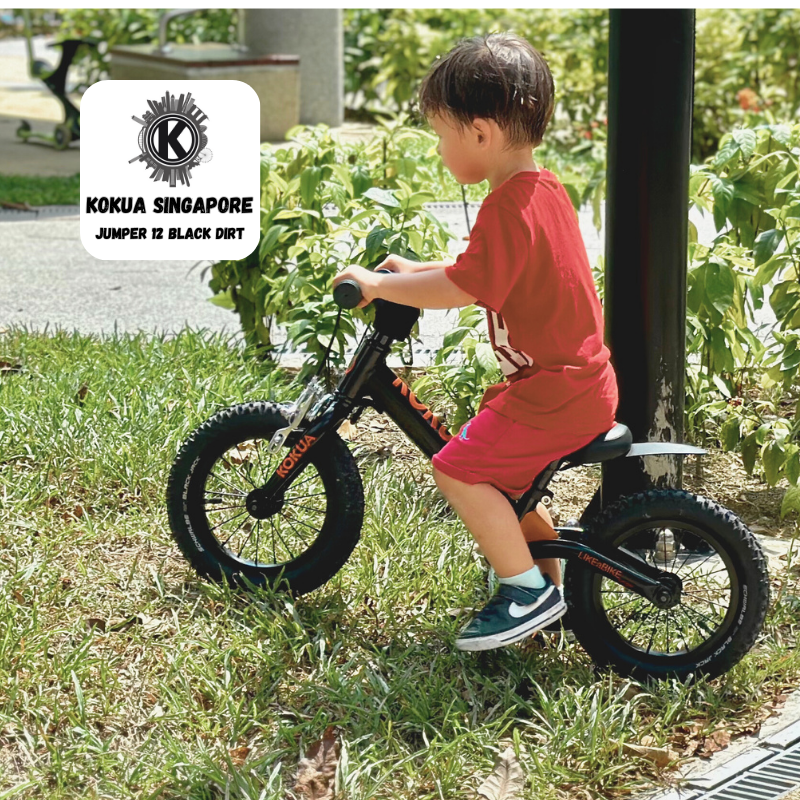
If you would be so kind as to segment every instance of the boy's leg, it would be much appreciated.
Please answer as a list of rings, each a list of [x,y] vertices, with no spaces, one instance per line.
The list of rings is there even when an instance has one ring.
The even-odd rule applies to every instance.
[[[526,542],[536,541],[546,539],[550,540],[557,539],[558,535],[554,529],[552,518],[544,505],[539,503],[535,510],[524,516],[520,524]],[[556,586],[561,587],[561,569],[560,560],[556,558],[538,559],[535,562],[543,575],[549,575]]]
[[[434,480],[451,506],[476,540],[482,552],[494,569],[499,579],[515,576],[533,568],[534,564],[514,511],[505,496],[489,483],[466,484],[451,477],[434,468]]]
[[[559,588],[548,578],[543,578],[534,565],[518,520],[505,496],[489,483],[468,484],[453,478],[434,468],[434,477],[439,488],[470,531],[500,580],[500,587],[487,604],[461,632],[455,646],[461,650],[485,650],[519,641],[560,618],[567,610]]]

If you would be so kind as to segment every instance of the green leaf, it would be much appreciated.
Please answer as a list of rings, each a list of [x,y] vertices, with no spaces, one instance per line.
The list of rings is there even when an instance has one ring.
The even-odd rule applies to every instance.
[[[770,486],[775,486],[778,482],[780,478],[780,470],[785,460],[785,453],[781,445],[776,442],[771,442],[764,450],[762,454],[762,460],[764,467],[765,477]]]
[[[209,302],[220,307],[231,310],[235,310],[236,305],[232,297],[231,289],[229,287],[226,291],[209,298]]]
[[[739,443],[740,439],[740,424],[738,419],[732,416],[728,418],[722,426],[720,433],[723,446],[726,451],[733,451]]]
[[[753,431],[745,437],[741,448],[743,465],[748,475],[752,474],[754,468],[758,450],[758,445],[756,439],[756,431]]]
[[[705,292],[708,300],[722,315],[732,305],[735,286],[735,274],[730,266],[710,262],[707,266],[705,277]]]
[[[770,132],[772,136],[777,142],[785,147],[789,146],[791,141],[791,126],[785,124],[776,125],[770,126]]]
[[[491,344],[484,342],[479,342],[475,348],[475,358],[479,364],[486,373],[491,373],[498,369],[498,363]]]
[[[300,195],[302,204],[305,209],[312,208],[316,199],[316,192],[321,180],[322,172],[321,168],[317,167],[306,167],[301,174],[300,185]]]
[[[715,226],[718,231],[722,229],[725,225],[729,214],[735,191],[733,183],[730,180],[711,175],[710,182],[714,199],[713,210],[713,215]]]
[[[372,187],[363,193],[364,196],[383,206],[393,208],[400,208],[400,203],[391,191],[376,187]]]
[[[740,146],[732,136],[723,137],[723,143],[716,155],[713,163],[714,167],[718,169],[723,167],[729,162],[738,156],[740,152]]]
[[[284,225],[273,225],[268,230],[262,239],[259,248],[259,259],[262,263],[268,254],[270,254],[278,242],[280,235],[289,229]]]
[[[722,379],[719,375],[714,374],[712,377],[713,382],[724,397],[729,398],[731,397],[731,393],[729,388]],[[737,443],[738,441],[738,435],[737,437]]]
[[[568,183],[564,183],[563,185],[576,211],[580,210],[581,202],[580,195],[576,187],[572,184]]]
[[[375,256],[384,243],[385,239],[393,233],[391,229],[383,227],[375,227],[368,234],[365,242],[367,259],[371,261]]]
[[[372,187],[373,183],[369,171],[363,166],[351,167],[351,174],[354,196],[359,197]]]
[[[790,513],[795,512],[800,513],[800,486],[790,486],[784,496],[781,505],[781,510],[780,514],[782,519]]]
[[[783,238],[783,233],[780,229],[765,230],[756,238],[753,250],[754,254],[755,266],[758,267],[766,262],[772,257]]]
[[[752,287],[758,289],[770,283],[776,274],[789,260],[789,256],[784,253],[774,255],[761,265],[752,280]]]
[[[733,131],[732,137],[735,142],[739,146],[743,159],[749,159],[755,150],[757,141],[756,133],[750,129],[741,129]]]
[[[800,451],[796,450],[787,458],[784,468],[784,473],[787,479],[791,484],[796,485],[800,477]]]

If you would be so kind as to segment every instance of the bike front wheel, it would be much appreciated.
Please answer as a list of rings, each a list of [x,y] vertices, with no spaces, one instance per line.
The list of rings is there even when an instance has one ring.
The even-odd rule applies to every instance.
[[[309,454],[310,461],[269,515],[252,516],[246,505],[247,495],[265,483],[288,452],[288,447],[272,455],[267,450],[274,433],[287,424],[276,403],[254,402],[223,409],[198,428],[185,443],[174,461],[167,488],[167,506],[171,532],[182,553],[201,576],[239,586],[248,584],[282,586],[297,595],[312,591],[325,583],[344,565],[359,540],[364,510],[363,488],[357,465],[345,443],[335,432],[329,432],[314,445]]]
[[[597,665],[640,680],[717,676],[731,669],[752,648],[762,627],[769,604],[769,581],[764,555],[756,538],[736,515],[711,500],[679,490],[654,490],[620,499],[587,523],[586,530],[593,544],[600,549],[621,547],[635,554],[654,567],[677,576],[681,582],[680,602],[670,608],[658,608],[647,599],[576,560],[571,562],[565,576],[565,594],[575,636]]]

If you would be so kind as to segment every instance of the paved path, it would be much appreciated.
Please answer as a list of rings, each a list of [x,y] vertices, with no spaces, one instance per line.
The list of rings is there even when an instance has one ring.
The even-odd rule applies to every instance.
[[[141,330],[174,332],[185,326],[235,333],[239,330],[238,319],[233,313],[208,303],[207,279],[201,279],[203,266],[191,261],[142,262],[138,261],[101,261],[89,256],[80,242],[77,208],[67,206],[59,217],[47,216],[32,219],[33,215],[16,212],[0,213],[0,272],[3,276],[3,291],[0,295],[0,325],[18,324],[40,329],[48,325],[97,334],[119,331],[135,332]],[[415,363],[427,363],[441,345],[442,338],[457,318],[457,311],[427,311],[421,324],[422,341],[415,346]],[[450,244],[454,256],[468,245],[462,238],[467,232],[463,206],[456,203],[431,204],[431,209],[437,217],[448,224],[457,237]],[[604,231],[598,233],[593,225],[591,211],[587,209],[580,214],[580,225],[591,263],[595,264],[604,247]],[[709,241],[714,233],[713,222],[694,214],[701,240]],[[478,205],[470,203],[470,219],[474,221]],[[297,359],[287,358],[286,364],[298,363]]]

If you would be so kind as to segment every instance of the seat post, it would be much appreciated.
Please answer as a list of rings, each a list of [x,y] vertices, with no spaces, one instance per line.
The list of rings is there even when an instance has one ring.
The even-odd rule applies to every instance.
[[[550,482],[563,463],[564,459],[562,458],[552,462],[540,472],[534,481],[530,489],[520,498],[516,501],[511,501],[519,520],[522,520],[530,511],[534,510],[536,506],[542,499],[546,495],[552,497],[552,493],[547,488]]]

